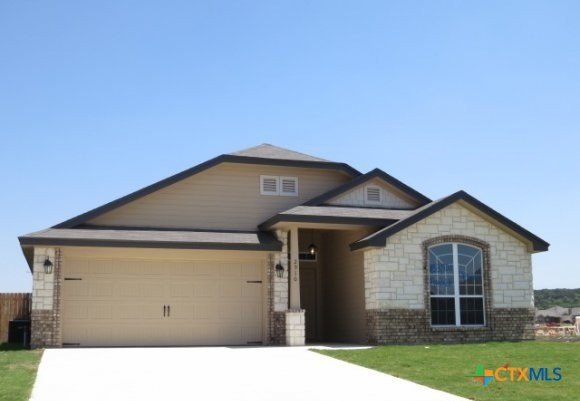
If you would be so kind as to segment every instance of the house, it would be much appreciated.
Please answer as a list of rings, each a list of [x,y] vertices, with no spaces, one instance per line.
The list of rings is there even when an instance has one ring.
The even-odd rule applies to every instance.
[[[32,347],[280,344],[297,345],[312,341],[365,343],[369,344],[478,341],[533,338],[534,319],[531,254],[548,250],[548,243],[461,190],[434,201],[379,169],[363,174],[347,164],[330,161],[266,144],[220,156],[45,230],[18,237],[33,276]]]
[[[572,309],[562,307],[557,305],[550,308],[542,310],[535,310],[535,319],[536,323],[571,323],[572,319],[570,315]]]

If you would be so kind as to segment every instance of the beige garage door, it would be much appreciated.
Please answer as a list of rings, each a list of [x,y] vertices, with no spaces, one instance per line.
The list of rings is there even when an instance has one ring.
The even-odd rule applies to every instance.
[[[97,346],[156,346],[179,345],[243,345],[262,341],[263,300],[262,289],[262,261],[223,262],[209,261],[183,262],[163,261],[106,260],[66,259],[62,292],[62,332],[64,345]]]

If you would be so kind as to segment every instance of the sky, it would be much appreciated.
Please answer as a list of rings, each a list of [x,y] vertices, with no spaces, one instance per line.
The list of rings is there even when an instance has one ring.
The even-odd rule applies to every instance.
[[[0,292],[31,291],[31,276],[16,237],[56,224],[216,156],[265,142],[348,164],[363,172],[378,167],[433,199],[464,190],[550,243],[550,251],[533,255],[534,288],[580,288],[580,268],[577,254],[580,219],[580,2],[576,1],[279,1],[38,1],[0,0]]]

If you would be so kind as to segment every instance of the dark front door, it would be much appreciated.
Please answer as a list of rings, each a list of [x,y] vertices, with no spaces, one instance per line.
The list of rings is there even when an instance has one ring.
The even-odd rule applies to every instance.
[[[301,306],[306,312],[306,341],[313,341],[317,340],[317,294],[316,271],[314,268],[300,267],[300,296]]]

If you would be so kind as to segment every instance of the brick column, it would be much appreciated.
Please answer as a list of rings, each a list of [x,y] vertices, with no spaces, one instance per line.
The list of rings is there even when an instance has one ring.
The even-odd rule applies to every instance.
[[[61,324],[61,287],[62,265],[62,254],[60,248],[35,248],[34,252],[33,275],[33,286],[31,320],[31,348],[62,347]],[[53,271],[51,275],[44,272],[44,263],[47,257],[53,264]]]

